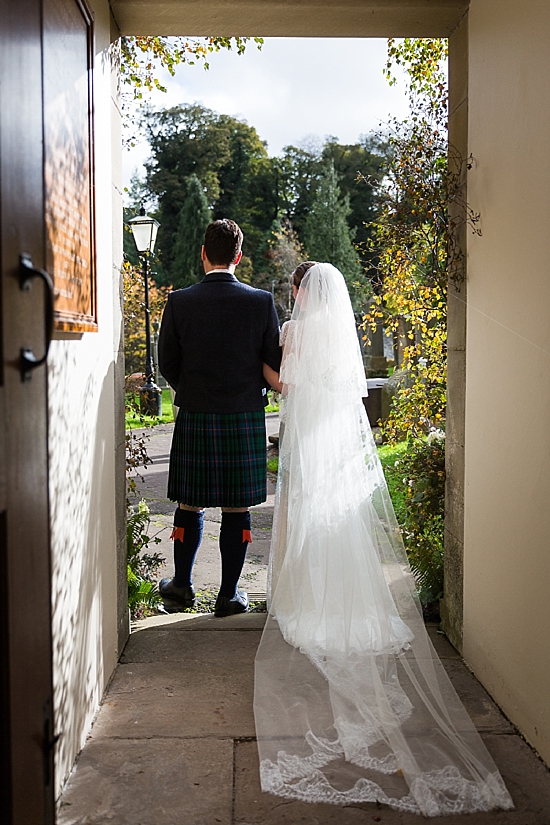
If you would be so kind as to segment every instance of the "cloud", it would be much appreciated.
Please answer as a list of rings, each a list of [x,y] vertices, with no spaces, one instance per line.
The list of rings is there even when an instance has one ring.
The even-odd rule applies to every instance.
[[[382,74],[386,56],[386,41],[382,39],[268,38],[260,52],[250,43],[244,55],[222,52],[211,55],[209,71],[204,71],[199,65],[179,67],[173,79],[166,73],[163,82],[169,91],[165,94],[156,92],[151,95],[152,106],[166,108],[182,103],[199,103],[218,112],[241,118],[255,127],[262,140],[266,141],[270,155],[278,155],[285,145],[300,143],[305,136],[318,135],[321,139],[331,134],[344,143],[355,143],[361,135],[377,129],[387,121],[389,116],[404,117],[407,111],[404,79],[400,74],[397,86],[389,87]],[[148,155],[147,145],[140,144],[124,156],[124,176],[126,186],[134,168],[139,169]]]

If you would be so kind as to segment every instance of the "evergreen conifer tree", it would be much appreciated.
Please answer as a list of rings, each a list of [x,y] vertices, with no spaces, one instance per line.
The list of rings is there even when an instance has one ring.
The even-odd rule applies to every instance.
[[[195,283],[203,277],[203,268],[200,254],[206,228],[211,220],[211,211],[207,202],[203,187],[198,178],[195,174],[191,174],[186,181],[186,194],[183,206],[180,212],[178,230],[175,237],[174,254],[174,259],[171,266],[172,284],[175,289],[186,287]]]
[[[273,295],[280,320],[284,322],[290,318],[292,311],[292,273],[300,262],[304,260],[304,253],[296,233],[289,218],[278,218],[273,221],[259,249],[259,257],[261,261],[261,270],[256,272],[255,285],[271,291]]]
[[[354,303],[355,293],[352,283],[361,279],[362,273],[357,254],[352,242],[352,233],[346,220],[350,212],[349,195],[341,199],[337,173],[334,167],[334,162],[329,162],[319,182],[316,194],[306,221],[304,233],[305,246],[310,259],[333,264],[342,272],[350,289],[350,294]]]

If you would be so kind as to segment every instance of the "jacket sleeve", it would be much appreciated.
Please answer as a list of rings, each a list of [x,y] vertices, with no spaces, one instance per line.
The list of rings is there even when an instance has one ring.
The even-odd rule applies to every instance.
[[[267,292],[268,303],[268,318],[266,328],[264,332],[262,346],[262,360],[270,366],[274,371],[279,372],[280,367],[282,350],[279,344],[279,322],[272,295]]]
[[[180,343],[178,338],[174,319],[172,295],[169,295],[163,314],[159,336],[158,345],[158,351],[159,369],[161,373],[173,389],[177,389],[180,377],[181,363]]]

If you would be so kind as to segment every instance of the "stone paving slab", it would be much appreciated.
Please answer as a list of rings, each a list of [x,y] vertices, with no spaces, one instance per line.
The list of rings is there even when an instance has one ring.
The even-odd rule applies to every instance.
[[[466,666],[461,659],[444,659],[443,664],[459,697],[466,708],[479,732],[490,731],[502,733],[509,733],[515,730],[511,724],[505,717],[481,684]]]
[[[173,630],[189,631],[200,630],[231,631],[236,629],[241,630],[263,630],[266,618],[266,613],[249,613],[221,618],[217,618],[212,614],[177,613],[169,615],[159,615],[136,621],[135,626],[135,631],[148,630],[163,630],[169,627]]]
[[[482,738],[499,769],[516,807],[516,812],[501,813],[498,822],[525,825],[550,825],[550,771],[517,732],[513,734],[482,734]],[[460,817],[455,817],[458,825]],[[480,825],[484,820],[479,819]]]
[[[388,825],[416,825],[425,820],[373,804],[338,807],[284,800],[260,791],[252,705],[254,655],[266,614],[250,614],[218,620],[210,615],[158,617],[144,621],[144,628],[133,635],[127,649],[128,662],[118,667],[89,740],[63,796],[58,825],[146,825],[222,823],[232,825],[352,825],[379,822]],[[499,712],[450,645],[432,625],[427,629],[438,647],[442,660],[476,725],[492,732],[481,733],[501,772],[515,802],[516,811],[433,818],[434,825],[550,825],[550,772]]]
[[[455,815],[426,819],[413,814],[402,813],[375,803],[356,804],[342,807],[321,803],[305,803],[284,799],[260,791],[257,747],[254,741],[237,741],[235,755],[235,792],[234,825],[345,825],[366,824],[377,822],[383,825],[420,825],[423,821],[435,825],[550,825],[550,779],[548,771],[518,735],[500,735],[490,734],[483,737],[488,749],[497,763],[516,806],[515,811],[494,811],[467,816]]]
[[[260,630],[248,631],[235,629],[233,633],[195,628],[195,633],[182,633],[172,623],[149,630],[143,630],[132,635],[106,695],[105,709],[94,729],[94,736],[104,735],[104,725],[115,725],[115,736],[124,735],[125,726],[141,730],[143,735],[213,735],[219,732],[220,720],[216,710],[223,706],[224,725],[228,725],[232,735],[251,736],[255,734],[252,710],[254,656],[261,636]],[[441,660],[475,725],[479,730],[505,733],[514,730],[461,659],[450,657]],[[265,614],[239,616],[240,628],[253,624],[257,627],[265,620]],[[156,724],[152,719],[146,704],[154,703]],[[224,619],[218,619],[217,626],[223,626]],[[190,713],[189,708],[196,708],[196,713]]]
[[[145,631],[132,634],[121,658],[121,664],[174,662],[187,665],[190,669],[199,668],[206,662],[221,663],[227,656],[235,666],[249,666],[254,659],[260,636],[259,632],[253,633],[240,632],[236,630],[230,635],[223,631],[209,630],[196,630],[194,634],[175,632],[171,627],[165,630]]]
[[[233,798],[232,784],[233,744],[232,740],[161,740],[135,741],[123,740],[101,740],[89,742],[80,757],[77,770],[70,779],[58,812],[57,825],[214,825],[218,823],[226,825],[231,822]]]
[[[439,629],[439,623],[427,623],[426,629],[436,652],[440,659],[455,659],[461,661],[461,657],[457,650],[453,647],[445,635]]]
[[[246,737],[255,735],[252,706],[253,698],[253,662],[233,659],[234,644],[225,644],[226,653],[220,661],[135,663],[118,666],[107,692],[103,706],[91,734],[94,739],[105,737]],[[223,634],[225,639],[240,634],[237,630],[234,634]],[[184,635],[173,633],[176,640]],[[243,633],[247,639],[253,634]]]
[[[122,665],[129,663],[153,663],[153,671],[148,678],[156,679],[155,663],[172,663],[189,677],[185,689],[191,692],[190,702],[201,702],[199,690],[200,681],[194,681],[193,675],[202,672],[205,665],[219,666],[222,681],[229,662],[231,670],[238,667],[240,676],[248,683],[253,683],[253,666],[255,653],[260,639],[259,629],[249,633],[243,632],[246,627],[262,628],[265,621],[265,614],[245,614],[238,617],[230,617],[235,632],[227,636],[226,631],[216,629],[230,626],[224,624],[228,620],[208,616],[197,618],[193,635],[178,632],[178,623],[181,629],[192,626],[188,621],[158,624],[152,629],[132,634],[123,654]],[[434,625],[427,629],[437,645],[442,662],[458,694],[479,731],[511,732],[514,728],[506,719],[483,687],[466,666],[446,639],[438,635]],[[120,692],[115,679],[111,685],[108,695]],[[123,668],[118,669],[117,678],[122,676]]]

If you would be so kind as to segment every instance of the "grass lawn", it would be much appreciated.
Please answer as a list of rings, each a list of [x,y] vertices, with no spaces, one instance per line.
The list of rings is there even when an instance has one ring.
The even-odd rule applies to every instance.
[[[157,418],[145,417],[145,420],[141,419],[138,414],[133,411],[127,409],[125,418],[127,430],[132,429],[139,428],[150,425],[154,425],[164,423],[170,423],[174,421],[170,393],[169,389],[162,389],[162,418]],[[139,395],[134,396],[135,403],[139,405]]]
[[[125,420],[126,424],[126,430],[144,427],[145,426],[153,426],[163,423],[170,423],[174,422],[170,392],[168,389],[162,389],[162,417],[159,419],[147,417],[144,422],[133,410],[126,410]],[[270,403],[265,409],[265,413],[278,412],[279,408],[278,404],[273,402],[272,396],[270,394]],[[135,403],[139,406],[139,397],[137,394],[134,398]]]
[[[406,516],[403,476],[401,469],[395,466],[395,462],[401,458],[406,450],[407,442],[401,442],[394,446],[388,445],[382,445],[377,448],[379,456],[387,483],[390,495],[395,511],[398,523],[403,524]]]

